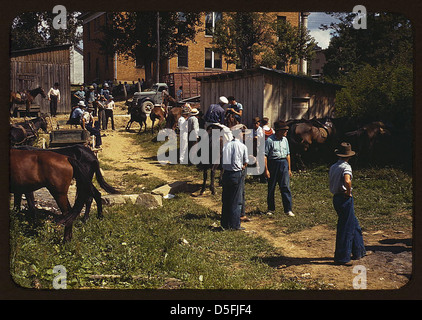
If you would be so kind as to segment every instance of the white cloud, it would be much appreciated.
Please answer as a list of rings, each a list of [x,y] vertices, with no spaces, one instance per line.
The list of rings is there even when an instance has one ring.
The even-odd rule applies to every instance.
[[[328,47],[330,40],[330,30],[323,30],[316,29],[312,30],[309,30],[310,34],[315,40],[322,49],[326,49]]]

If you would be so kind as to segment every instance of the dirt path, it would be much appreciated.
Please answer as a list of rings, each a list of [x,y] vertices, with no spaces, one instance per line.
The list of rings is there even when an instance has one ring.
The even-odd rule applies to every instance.
[[[332,261],[336,232],[323,226],[319,226],[293,234],[287,234],[280,230],[276,230],[270,220],[255,215],[250,222],[242,223],[246,233],[252,237],[262,237],[266,239],[276,248],[278,255],[266,262],[285,276],[310,285],[317,283],[326,288],[349,290],[354,290],[353,282],[358,273],[354,268],[359,265],[360,270],[366,271],[366,288],[372,290],[399,289],[408,282],[412,272],[412,257],[411,230],[380,230],[364,234],[364,240],[368,251],[372,253],[358,261],[351,267],[333,265]],[[104,170],[105,179],[112,184],[121,181],[122,169],[130,166],[135,174],[146,174],[170,182],[176,181],[170,178],[158,162],[146,157],[141,146],[134,145],[132,138],[135,132],[126,132],[124,128],[128,120],[123,111],[115,117],[116,125],[116,131],[107,130],[103,139],[103,147],[98,156],[112,166],[113,170]],[[192,197],[199,203],[221,213],[221,204],[205,195],[200,197]],[[133,124],[133,130],[140,128]]]

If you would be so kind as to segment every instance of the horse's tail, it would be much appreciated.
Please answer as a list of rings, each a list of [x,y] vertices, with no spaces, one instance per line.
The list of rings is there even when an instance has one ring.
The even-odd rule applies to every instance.
[[[67,157],[67,158],[73,169],[73,177],[76,181],[76,199],[74,205],[68,215],[67,215],[60,220],[60,224],[65,224],[72,223],[80,213],[87,199],[94,194],[94,187],[91,180],[88,178],[88,174],[79,161],[71,157]]]
[[[97,182],[100,184],[101,188],[103,188],[107,193],[112,194],[120,194],[120,191],[119,191],[107,183],[104,178],[101,172],[99,163],[100,162],[96,161],[92,164],[94,165],[95,174]]]

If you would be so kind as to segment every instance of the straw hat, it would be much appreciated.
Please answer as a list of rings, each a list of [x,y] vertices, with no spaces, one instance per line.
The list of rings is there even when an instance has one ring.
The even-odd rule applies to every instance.
[[[199,111],[195,108],[193,108],[190,113],[190,115],[198,115],[199,113]]]
[[[82,100],[78,102],[78,106],[83,107],[85,107],[86,106],[84,100],[83,102]]]
[[[350,143],[344,142],[339,146],[339,148],[335,150],[335,154],[340,157],[350,157],[355,155],[355,151],[353,151]]]
[[[224,96],[220,96],[222,97],[219,97],[219,102],[221,103],[228,104],[229,103],[228,99]]]

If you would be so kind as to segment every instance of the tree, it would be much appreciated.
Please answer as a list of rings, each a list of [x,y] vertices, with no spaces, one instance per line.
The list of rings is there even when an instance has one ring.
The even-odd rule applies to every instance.
[[[314,38],[310,35],[309,30],[305,29],[302,27],[295,27],[286,21],[276,21],[271,24],[274,31],[274,35],[273,40],[270,44],[271,50],[267,50],[263,58],[263,64],[267,66],[277,65],[278,66],[286,66],[290,73],[291,71],[291,66],[300,63],[301,59],[310,60],[312,59],[315,53],[316,42]]]
[[[265,51],[272,35],[272,31],[269,22],[268,14],[255,12],[236,12],[232,13],[224,13],[223,18],[217,22],[212,42],[216,51],[221,53],[225,56],[228,63],[239,63],[242,69],[248,69],[257,65],[259,55]]]
[[[69,43],[74,45],[79,43],[82,38],[82,33],[77,29],[81,26],[81,22],[77,18],[80,12],[73,12],[67,13],[67,20],[66,29],[54,29],[52,26],[52,22],[55,16],[52,12],[26,12],[19,15],[13,19],[10,33],[11,41],[11,51],[17,50],[59,45]]]
[[[326,56],[327,62],[324,68],[324,75],[333,80],[366,64],[375,66],[385,62],[389,63],[412,64],[412,42],[413,40],[410,22],[407,18],[401,15],[389,13],[367,13],[367,29],[354,29],[352,25],[355,14],[337,14],[340,23],[322,26],[323,29],[332,29],[334,34],[326,51]]]
[[[110,21],[103,29],[104,35],[103,40],[99,41],[103,52],[109,54],[119,53],[140,61],[141,61],[145,68],[145,77],[147,82],[153,80],[151,64],[157,60],[157,12],[145,11],[141,12],[120,12],[112,13]],[[176,55],[178,50],[178,46],[191,40],[194,40],[196,34],[201,23],[199,13],[164,12],[160,12],[159,34],[160,44],[160,60],[168,59]]]
[[[328,26],[336,31],[336,35],[332,39],[326,53],[327,63],[324,67],[324,73],[325,77],[344,86],[342,90],[336,96],[336,116],[354,116],[368,121],[380,119],[387,120],[410,133],[412,115],[413,93],[413,55],[412,32],[410,22],[403,16],[390,13],[367,14],[367,29],[354,29],[352,25],[353,15],[343,15],[338,24]]]

